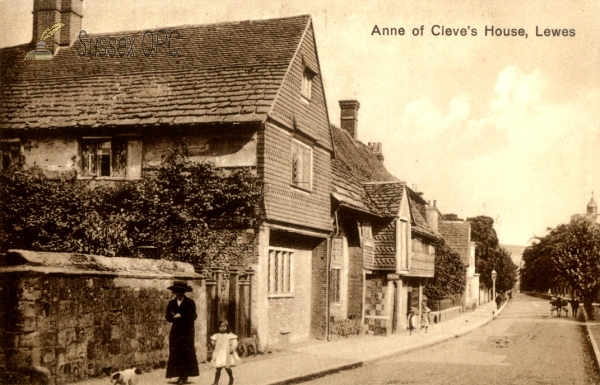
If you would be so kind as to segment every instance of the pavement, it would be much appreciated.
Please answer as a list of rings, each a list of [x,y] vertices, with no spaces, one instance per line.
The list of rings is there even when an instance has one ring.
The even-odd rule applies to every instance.
[[[453,319],[437,324],[431,324],[427,333],[423,331],[415,332],[410,335],[406,332],[388,336],[366,336],[334,339],[330,341],[313,340],[303,343],[291,345],[282,350],[249,358],[232,369],[236,385],[277,385],[302,383],[325,375],[362,366],[375,361],[403,354],[447,341],[464,335],[491,322],[504,309],[508,302],[504,303],[498,311],[494,312],[495,304],[491,302],[481,306],[472,312],[466,312]],[[165,369],[158,369],[138,376],[138,384],[175,384],[177,378],[165,379]],[[200,377],[190,377],[188,384],[206,385],[213,384],[214,370],[209,363],[202,363],[200,367]],[[79,385],[105,385],[110,382],[108,377],[97,379],[90,379],[75,384]],[[220,384],[227,384],[229,379],[224,370],[221,375]]]

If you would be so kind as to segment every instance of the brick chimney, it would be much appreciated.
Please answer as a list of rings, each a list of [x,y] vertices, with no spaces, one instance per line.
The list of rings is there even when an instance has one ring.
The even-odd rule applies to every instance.
[[[432,207],[429,201],[426,209],[427,221],[427,222],[430,228],[437,234],[438,232],[438,216],[439,214],[436,205],[436,200],[433,201],[433,205]]]
[[[341,110],[341,128],[348,131],[353,138],[357,141],[358,110],[360,106],[359,102],[355,100],[340,100],[339,103]]]
[[[63,27],[50,38],[46,40],[46,48],[54,52],[60,46],[68,46],[75,42],[82,27],[83,7],[83,0],[34,0],[33,19],[33,34],[32,38],[34,42],[38,42],[44,30],[56,23],[62,22],[66,25]]]

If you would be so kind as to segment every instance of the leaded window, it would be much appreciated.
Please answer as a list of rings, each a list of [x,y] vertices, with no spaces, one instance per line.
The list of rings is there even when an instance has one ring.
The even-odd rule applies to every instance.
[[[268,268],[268,291],[269,295],[288,295],[292,294],[293,288],[292,276],[293,262],[293,252],[288,250],[276,249],[269,249]]]
[[[293,140],[292,145],[292,185],[308,190],[311,190],[312,168],[312,149],[308,146],[298,141]]]

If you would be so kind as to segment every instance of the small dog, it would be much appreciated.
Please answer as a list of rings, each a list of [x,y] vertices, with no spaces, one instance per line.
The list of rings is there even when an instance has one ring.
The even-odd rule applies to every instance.
[[[246,337],[248,338],[244,338],[239,341],[238,349],[239,355],[241,358],[245,357],[249,355],[251,349],[253,355],[257,355],[258,352],[255,338],[251,337]]]
[[[111,384],[118,385],[135,385],[137,382],[137,375],[141,375],[142,371],[137,368],[127,369],[122,371],[116,372],[111,375]]]

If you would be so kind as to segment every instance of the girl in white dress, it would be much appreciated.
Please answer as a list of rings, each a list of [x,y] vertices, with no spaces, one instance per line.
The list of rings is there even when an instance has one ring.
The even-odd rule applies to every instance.
[[[231,368],[241,361],[237,353],[238,342],[237,337],[235,334],[229,332],[229,323],[225,320],[219,321],[219,333],[214,334],[210,339],[214,349],[212,357],[212,363],[216,369],[215,376],[214,385],[218,384],[220,377],[221,371],[224,367],[229,377],[229,385],[233,385],[234,380]]]

